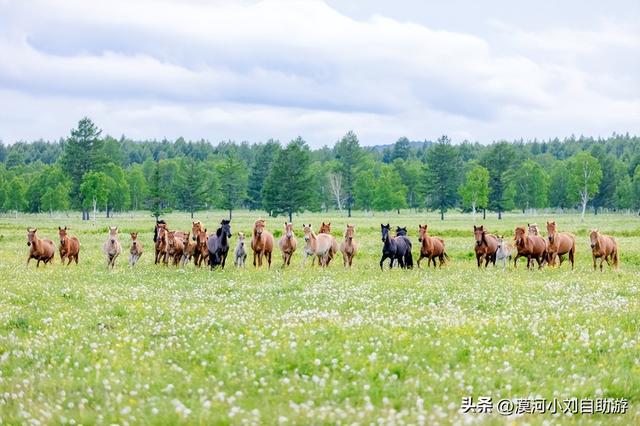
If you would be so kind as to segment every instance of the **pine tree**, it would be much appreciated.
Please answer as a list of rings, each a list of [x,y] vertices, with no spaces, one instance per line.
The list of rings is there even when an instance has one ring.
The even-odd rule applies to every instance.
[[[219,192],[218,206],[229,211],[229,220],[232,220],[232,210],[239,207],[245,201],[247,194],[247,185],[248,177],[245,163],[234,155],[230,154],[216,165],[216,169]]]
[[[348,217],[351,217],[351,211],[354,201],[354,193],[355,171],[362,156],[362,151],[359,145],[358,139],[354,132],[350,131],[336,144],[334,149],[336,154],[336,158],[338,162],[338,170],[341,180],[341,187],[342,191],[345,195],[346,206],[348,213]]]
[[[266,178],[268,177],[273,163],[279,152],[281,150],[279,142],[270,139],[266,144],[256,149],[256,154],[251,169],[248,180],[247,199],[247,205],[249,209],[254,210],[264,208],[262,200],[262,194]]]
[[[450,140],[447,136],[443,135],[431,148],[427,154],[425,180],[428,184],[427,190],[428,202],[428,207],[440,210],[441,220],[444,220],[444,214],[449,207],[453,207],[456,203],[458,198],[459,174],[462,167],[457,150],[451,145]]]

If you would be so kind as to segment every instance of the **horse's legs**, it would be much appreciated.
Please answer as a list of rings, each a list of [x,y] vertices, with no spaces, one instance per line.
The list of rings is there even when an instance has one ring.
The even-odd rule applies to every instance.
[[[519,254],[517,254],[514,259],[514,269],[517,269],[517,261],[521,255]]]
[[[594,272],[597,268],[596,263],[596,257],[592,252],[592,258]]]
[[[383,270],[383,263],[386,258],[386,256],[387,255],[383,254],[381,259],[379,263],[381,270]]]

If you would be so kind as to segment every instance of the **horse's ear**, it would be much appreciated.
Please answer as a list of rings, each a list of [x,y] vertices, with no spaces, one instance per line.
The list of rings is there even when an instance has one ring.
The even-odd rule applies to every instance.
[[[67,230],[67,226],[65,226],[64,228],[65,232]]]
[[[59,230],[63,230],[62,229],[59,225],[58,228]]]
[[[475,224],[474,226],[474,231],[478,230],[477,229],[477,227]]]

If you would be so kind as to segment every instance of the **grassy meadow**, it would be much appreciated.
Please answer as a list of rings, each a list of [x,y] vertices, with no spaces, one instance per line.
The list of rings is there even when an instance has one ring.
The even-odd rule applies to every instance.
[[[290,268],[284,269],[277,249],[272,269],[254,270],[249,253],[247,269],[234,269],[231,254],[225,271],[153,265],[153,217],[143,212],[82,223],[77,215],[0,216],[0,424],[466,424],[640,424],[640,219],[633,215],[588,215],[582,224],[578,215],[531,216],[512,213],[499,222],[494,215],[476,218],[492,232],[512,237],[516,225],[555,219],[560,230],[576,233],[578,242],[575,272],[568,266],[527,271],[524,259],[518,268],[478,270],[475,263],[471,215],[449,214],[442,223],[436,213],[360,214],[348,220],[337,212],[294,216],[299,246]],[[502,398],[628,398],[630,407],[625,415],[462,414],[459,407],[464,396]],[[441,269],[379,270],[381,222],[408,227],[418,257],[417,224],[428,222],[431,234],[444,237],[452,260]],[[301,224],[311,222],[316,230],[322,221],[331,221],[334,235],[340,240],[346,222],[354,223],[360,251],[351,270],[344,270],[339,253],[327,270],[302,266]],[[81,242],[80,265],[62,266],[57,252],[53,266],[27,267],[26,227],[39,227],[38,235],[58,242],[57,226],[69,226]],[[594,227],[617,238],[620,252],[620,268],[593,272],[587,230]],[[107,225],[119,225],[124,251],[114,271],[108,271],[101,247],[107,236]],[[138,230],[145,252],[135,270],[128,267],[129,234]],[[250,233],[258,212],[235,212],[231,231]],[[191,218],[185,213],[165,216],[171,230],[190,230]],[[211,231],[227,213],[223,212],[204,212],[196,215]],[[279,236],[285,218],[267,219],[267,228]]]

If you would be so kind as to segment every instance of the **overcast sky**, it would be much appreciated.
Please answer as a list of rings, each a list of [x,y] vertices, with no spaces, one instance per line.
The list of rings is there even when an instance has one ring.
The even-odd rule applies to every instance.
[[[355,131],[363,145],[391,143],[403,135],[413,140],[434,139],[446,133],[456,142],[467,139],[484,143],[502,139],[563,137],[571,135],[609,136],[612,132],[640,134],[640,1],[479,1],[359,0],[174,1],[0,0],[0,139],[4,142],[65,137],[84,115],[90,116],[105,133],[137,139],[177,138],[260,142],[273,137],[285,142],[300,135],[313,146],[331,145],[349,130]]]

